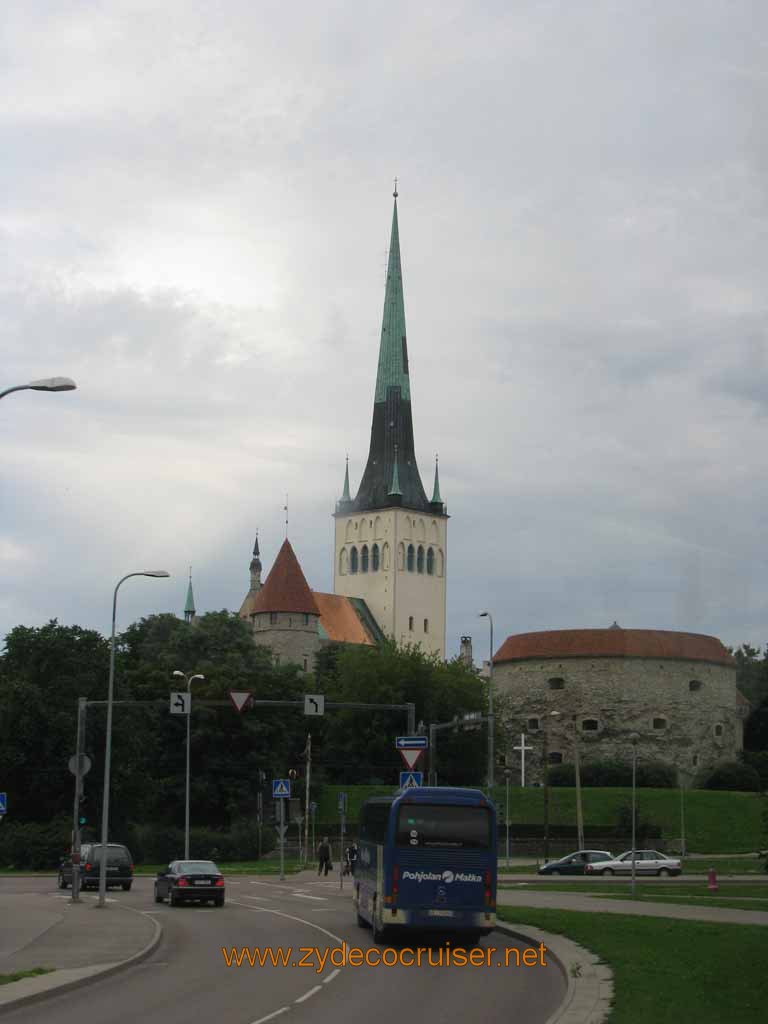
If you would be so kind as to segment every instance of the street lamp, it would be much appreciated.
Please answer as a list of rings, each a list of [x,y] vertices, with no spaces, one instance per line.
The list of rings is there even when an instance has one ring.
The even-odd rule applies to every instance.
[[[578,848],[583,851],[585,842],[584,837],[584,830],[581,785],[579,740],[578,729],[578,716],[573,714],[574,742],[574,761],[575,783],[576,809]]]
[[[631,834],[632,856],[631,881],[631,894],[634,900],[636,893],[636,852],[635,848],[636,844],[636,759],[637,743],[639,739],[639,734],[633,731],[629,737],[632,747],[632,813]]]
[[[71,378],[65,377],[52,377],[33,381],[29,383],[8,388],[0,392],[0,399],[13,392],[24,390],[30,390],[54,392],[76,390],[76,383]]]
[[[188,698],[186,736],[186,778],[185,801],[185,859],[190,859],[190,742],[191,720],[191,682],[199,680],[204,682],[205,678],[203,674],[189,674],[175,669],[172,676],[182,678],[186,680]]]
[[[488,617],[490,628],[490,648],[488,694],[488,794],[492,799],[492,788],[494,780],[494,724],[493,701],[493,622],[492,615],[487,611],[481,611],[479,617]]]
[[[117,594],[120,586],[127,579],[136,576],[160,577],[167,578],[170,574],[164,570],[148,570],[127,574],[119,580],[114,590],[113,601],[107,712],[102,812],[101,858],[100,866],[98,907],[106,906],[106,881],[110,781],[112,718],[114,682],[115,655],[116,608]]]
[[[504,768],[505,784],[505,813],[506,835],[506,867],[508,872],[510,867],[510,832],[509,809],[509,789],[511,772],[510,768]]]
[[[549,718],[556,718],[560,716],[560,712],[556,710],[552,710],[544,721],[545,728],[544,732],[543,755],[544,764],[543,768],[544,776],[544,861],[547,862],[549,858],[549,792],[548,773],[549,751]]]

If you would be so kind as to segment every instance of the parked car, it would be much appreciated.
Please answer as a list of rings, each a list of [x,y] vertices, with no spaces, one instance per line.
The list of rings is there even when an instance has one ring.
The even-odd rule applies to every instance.
[[[538,875],[584,875],[587,865],[613,860],[613,854],[609,851],[587,850],[580,850],[554,861],[548,862],[541,866],[538,871]]]
[[[168,868],[159,872],[154,883],[155,902],[163,902],[167,897],[172,907],[184,902],[205,902],[209,900],[219,907],[224,906],[225,894],[225,883],[223,875],[213,861],[178,860],[170,863]]]
[[[679,875],[681,871],[681,861],[677,858],[671,858],[656,850],[636,850],[634,854],[636,875]],[[627,851],[615,859],[595,864],[587,864],[585,874],[611,875],[616,874],[631,874],[633,855],[632,851]]]
[[[107,888],[121,886],[124,891],[130,891],[134,873],[133,857],[127,847],[121,844],[109,843],[107,847]],[[101,865],[102,843],[83,843],[80,852],[80,883],[83,890],[90,888],[98,888]],[[58,888],[65,889],[72,884],[73,870],[71,855],[61,860],[58,875]]]

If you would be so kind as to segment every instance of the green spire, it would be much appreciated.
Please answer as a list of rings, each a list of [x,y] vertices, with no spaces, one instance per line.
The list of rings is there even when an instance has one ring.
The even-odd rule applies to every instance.
[[[433,495],[431,499],[432,503],[438,503],[442,504],[442,499],[440,494],[438,464],[438,457],[436,454],[435,459],[435,471]]]
[[[191,567],[190,565],[189,581],[185,607],[184,610],[184,617],[186,621],[191,621],[194,617],[196,613],[195,610],[191,572]]]
[[[393,386],[400,387],[401,399],[410,401],[410,392],[407,347],[397,209],[397,187],[393,194],[395,199],[393,212],[379,357],[375,397],[375,402],[382,402],[386,400],[388,389]]]
[[[394,450],[394,458],[392,482],[389,491],[389,495],[396,495],[403,496],[400,487],[398,469],[398,447],[395,443]]]
[[[345,475],[344,482],[344,487],[342,496],[341,501],[345,501],[347,502],[351,501],[349,482],[348,461],[348,455],[346,461]]]

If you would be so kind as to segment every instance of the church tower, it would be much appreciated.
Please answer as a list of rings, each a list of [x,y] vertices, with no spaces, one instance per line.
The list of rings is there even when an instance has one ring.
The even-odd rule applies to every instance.
[[[398,223],[397,192],[395,188],[393,214],[369,454],[357,495],[351,498],[347,465],[343,494],[335,509],[334,593],[364,599],[383,632],[400,643],[415,643],[430,653],[445,657],[447,514],[440,494],[437,461],[432,499],[427,498],[415,458]]]

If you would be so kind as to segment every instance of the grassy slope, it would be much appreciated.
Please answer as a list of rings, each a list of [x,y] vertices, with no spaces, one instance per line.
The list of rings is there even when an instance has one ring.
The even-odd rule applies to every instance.
[[[765,969],[765,929],[759,926],[731,925],[526,908],[504,908],[500,915],[512,923],[529,924],[551,932],[564,934],[601,957],[614,971],[615,1001],[609,1024],[635,1024],[646,1021],[656,1024],[678,1024],[689,1021],[706,1024],[763,1024],[768,1003],[768,973]]]
[[[768,801],[758,794],[698,790],[687,792],[685,800],[686,833],[690,852],[734,853],[755,851],[768,842],[762,832],[761,813]],[[680,790],[639,789],[637,795],[641,818],[660,826],[667,841],[676,840],[680,834]],[[584,825],[615,825],[619,807],[631,801],[631,790],[622,788],[583,789]],[[337,821],[337,794],[343,788],[348,794],[348,820],[356,822],[360,804],[370,795],[393,793],[393,787],[357,786],[340,787],[324,786],[319,800],[318,821],[329,824]],[[543,789],[510,787],[510,823],[534,823],[543,821]],[[575,790],[551,787],[550,792],[550,821],[554,824],[573,824],[575,820]],[[494,797],[503,814],[505,795],[503,787],[496,787]]]

